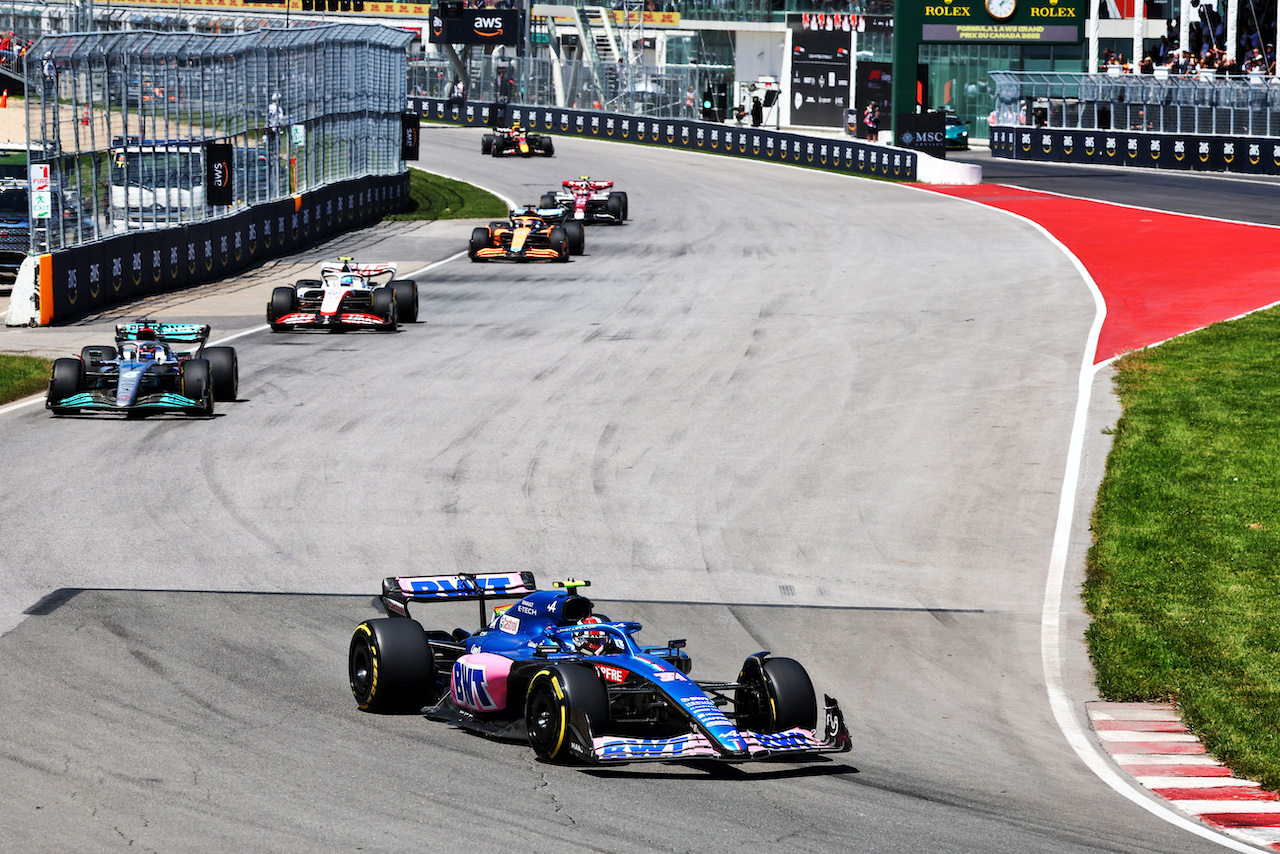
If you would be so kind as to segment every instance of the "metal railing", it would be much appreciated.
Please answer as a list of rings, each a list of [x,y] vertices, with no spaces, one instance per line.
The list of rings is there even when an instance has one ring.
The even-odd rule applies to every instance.
[[[1260,74],[1230,77],[1211,74],[1191,76],[992,71],[989,75],[995,84],[994,125],[1090,130],[1139,130],[1158,133],[1280,137],[1280,79]]]
[[[355,176],[399,174],[401,118],[406,102],[407,31],[374,25],[344,24],[219,35],[133,31],[45,35],[27,52],[25,74],[28,145],[33,177],[47,168],[48,186],[31,186],[33,252],[54,251],[123,232],[176,225],[227,216],[250,205],[278,199]],[[234,150],[231,205],[207,205],[205,147],[211,143],[229,144]]]
[[[702,95],[708,85],[725,82],[732,92],[733,70],[732,66],[678,65],[657,66],[609,63],[602,68],[590,62],[525,57],[506,59],[491,55],[471,60],[467,66],[469,84],[466,99],[476,102],[507,102],[613,112],[660,118],[699,118]],[[409,90],[412,95],[449,99],[454,70],[445,58],[430,58],[409,64]]]

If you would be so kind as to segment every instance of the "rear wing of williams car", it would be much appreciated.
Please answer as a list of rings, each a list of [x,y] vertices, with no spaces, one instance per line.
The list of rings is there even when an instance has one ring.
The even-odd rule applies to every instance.
[[[534,573],[521,571],[509,573],[484,573],[384,578],[380,600],[388,615],[409,617],[409,603],[416,602],[468,601],[475,600],[480,602],[481,626],[487,622],[486,603],[491,600],[518,600],[537,590]]]

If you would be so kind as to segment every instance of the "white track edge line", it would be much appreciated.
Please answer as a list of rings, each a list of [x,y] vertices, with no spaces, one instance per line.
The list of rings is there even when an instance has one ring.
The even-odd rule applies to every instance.
[[[1069,259],[1091,292],[1095,306],[1095,316],[1082,358],[1078,382],[1077,399],[1046,582],[1042,614],[1041,657],[1049,703],[1059,729],[1075,753],[1096,776],[1119,794],[1158,818],[1212,842],[1245,854],[1256,854],[1258,847],[1238,841],[1175,812],[1171,806],[1157,800],[1134,780],[1123,777],[1110,765],[1095,741],[1090,738],[1072,711],[1072,704],[1066,692],[1061,668],[1060,613],[1071,529],[1083,457],[1083,447],[1093,383],[1098,372],[1114,360],[1093,364],[1100,332],[1106,316],[1106,305],[1100,289],[1079,258],[1043,226],[1019,214],[963,197],[950,196],[986,209],[1000,212],[1026,223],[1041,233]],[[921,187],[920,192],[935,192]]]

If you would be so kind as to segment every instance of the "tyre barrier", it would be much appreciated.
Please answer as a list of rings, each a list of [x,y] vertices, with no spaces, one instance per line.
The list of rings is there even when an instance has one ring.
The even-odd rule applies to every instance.
[[[410,108],[423,121],[481,127],[505,125],[517,119],[526,131],[622,141],[802,166],[835,172],[909,182],[917,181],[917,154],[911,150],[831,137],[819,137],[754,127],[738,127],[686,119],[637,117],[631,115],[528,105],[457,102],[434,98],[410,97]]]
[[[409,199],[409,176],[407,171],[399,175],[369,176],[333,184],[283,200],[255,206],[225,218],[162,229],[139,231],[41,256],[37,301],[40,326],[61,323],[122,302],[219,280],[268,258],[282,256],[339,232],[356,228],[402,209]]]
[[[991,156],[1014,160],[1124,166],[1173,170],[1234,173],[1264,175],[1280,175],[1280,139],[1272,137],[1249,137],[1211,136],[1116,130],[1108,131],[1017,127],[1013,128],[991,128]]]

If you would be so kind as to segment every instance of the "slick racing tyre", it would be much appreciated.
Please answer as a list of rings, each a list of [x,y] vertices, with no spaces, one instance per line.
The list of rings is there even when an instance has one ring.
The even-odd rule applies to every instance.
[[[570,728],[574,710],[579,711],[589,724],[592,735],[601,734],[609,722],[609,701],[606,689],[592,668],[575,664],[549,665],[536,673],[530,683],[526,699],[525,717],[529,743],[538,757],[546,762],[563,763],[570,760],[574,736]]]
[[[395,331],[397,327],[397,318],[394,291],[388,286],[375,288],[371,296],[371,313],[385,320],[384,325],[377,327],[382,331]]]
[[[494,137],[492,134],[486,134],[482,136],[481,151],[482,155],[490,155],[492,152]]]
[[[234,347],[206,347],[201,355],[209,362],[212,384],[213,398],[218,401],[235,401],[238,396],[238,359]]]
[[[490,244],[490,229],[483,227],[475,227],[472,232],[469,244],[469,256],[472,261],[480,261],[476,254],[482,249],[487,248]]]
[[[108,345],[91,345],[82,348],[81,357],[86,369],[93,370],[105,362],[115,360],[118,356],[116,347]]]
[[[550,136],[542,136],[540,142],[540,150],[547,156],[554,156],[554,145]]]
[[[539,202],[539,207],[543,209],[557,207],[556,197],[554,193],[546,193],[541,196]]]
[[[584,254],[585,248],[585,228],[581,222],[574,221],[567,223],[563,226],[567,240],[567,244],[570,254],[580,256]]]
[[[212,415],[214,411],[214,397],[212,389],[210,363],[207,359],[189,359],[181,363],[179,378],[180,393],[184,396],[204,405],[201,410],[201,414]]]
[[[294,312],[297,305],[297,291],[291,287],[277,287],[273,289],[267,310],[267,319],[271,326],[273,331],[280,331],[288,327],[277,323],[278,319]]]
[[[548,236],[550,247],[558,252],[558,261],[568,261],[570,253],[568,242],[568,236],[565,227],[561,225],[557,225],[550,229]]]
[[[414,713],[435,699],[436,685],[436,671],[433,654],[421,625],[415,620],[403,618],[381,618],[364,621],[354,631],[349,649],[349,677],[352,691],[360,710],[383,714]]]
[[[59,401],[79,393],[83,384],[83,375],[84,365],[81,360],[73,358],[60,358],[55,360],[53,364],[50,383],[47,395],[47,400],[51,405]],[[52,407],[55,413],[71,410]]]
[[[624,221],[624,204],[622,194],[618,192],[613,192],[608,195],[606,202],[606,211],[619,222]]]
[[[409,323],[416,322],[418,317],[419,303],[418,289],[415,280],[392,280],[388,285],[392,290],[395,296],[397,321]]]
[[[753,657],[746,660],[738,681],[743,686],[735,691],[735,705],[739,718],[738,727],[761,733],[781,732],[797,727],[812,729],[816,726],[817,714],[816,696],[809,676],[801,664],[790,658],[764,658],[762,665],[759,658]]]

